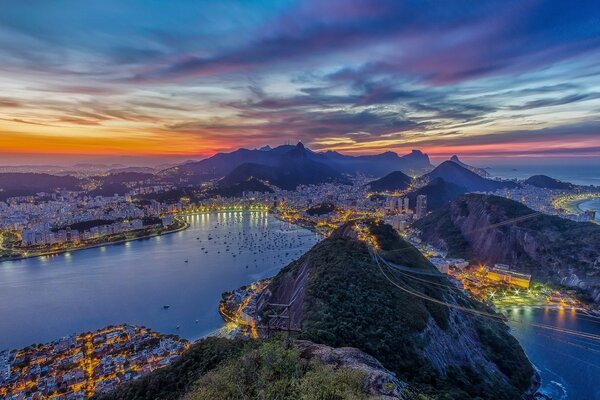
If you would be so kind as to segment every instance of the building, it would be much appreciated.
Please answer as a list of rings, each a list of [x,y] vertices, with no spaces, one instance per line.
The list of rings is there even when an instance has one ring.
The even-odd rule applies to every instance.
[[[503,282],[507,284],[512,286],[516,286],[524,288],[529,288],[531,283],[531,275],[511,271],[509,266],[504,264],[497,264],[488,270],[487,275],[487,279],[498,282]]]
[[[427,212],[427,196],[425,195],[418,195],[416,201],[415,218],[419,219],[425,216]]]
[[[409,198],[407,197],[406,196],[403,200],[403,212],[408,212],[410,210],[409,205]]]

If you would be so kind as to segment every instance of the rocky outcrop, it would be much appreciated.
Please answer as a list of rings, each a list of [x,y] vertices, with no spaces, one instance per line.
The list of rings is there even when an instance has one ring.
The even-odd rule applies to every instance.
[[[327,365],[331,366],[335,369],[344,368],[362,371],[365,375],[364,382],[364,392],[375,399],[385,400],[398,399],[407,399],[404,394],[408,384],[399,380],[389,371],[375,358],[355,348],[348,347],[336,348],[303,340],[299,340],[293,343],[301,352],[301,357],[309,359],[317,359]]]
[[[450,159],[450,161],[454,162],[465,168],[466,168],[475,173],[483,177],[489,177],[490,175],[485,169],[469,165],[463,162],[459,159],[457,155],[453,155]]]
[[[257,308],[257,316],[265,318],[283,310],[268,304],[291,304],[285,312],[291,320],[292,328],[300,330],[300,338],[330,346],[326,351],[321,348],[318,352],[330,361],[353,355],[344,347],[353,347],[377,359],[368,358],[370,367],[382,365],[405,383],[423,385],[436,394],[453,393],[454,398],[488,398],[492,392],[499,399],[514,399],[525,393],[534,372],[518,343],[510,334],[502,322],[482,320],[472,315],[410,294],[391,284],[380,272],[366,245],[357,239],[352,223],[348,223],[334,232],[298,260],[281,270],[261,296]],[[427,269],[435,273],[435,268],[414,248],[414,254],[409,252],[394,253],[395,249],[411,247],[391,228],[370,232],[378,238],[382,254],[403,254],[403,263],[417,269]],[[450,304],[490,310],[468,298],[458,290],[442,289],[395,276],[394,279],[416,291]],[[369,378],[376,394],[389,395],[380,388],[389,388],[389,374],[378,372]],[[442,287],[450,287],[450,283],[442,275],[431,279],[438,280]],[[481,383],[477,386],[465,386],[461,383],[470,378]],[[271,327],[278,322],[276,317],[269,321]],[[382,237],[387,231],[395,237]],[[280,326],[285,327],[288,319],[283,319]]]
[[[587,293],[596,301],[600,302],[600,226],[592,223],[575,222],[558,217],[537,213],[518,202],[495,196],[470,194],[456,199],[446,207],[419,221],[414,226],[422,232],[422,238],[428,242],[447,249],[450,255],[464,257],[487,264],[506,263],[520,271],[530,273],[537,279],[549,281],[566,286],[579,288]]]

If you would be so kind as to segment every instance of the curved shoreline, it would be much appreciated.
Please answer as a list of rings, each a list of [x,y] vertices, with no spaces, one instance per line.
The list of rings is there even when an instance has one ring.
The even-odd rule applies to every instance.
[[[130,238],[89,245],[69,249],[65,249],[50,251],[28,255],[0,259],[0,263],[11,261],[17,261],[32,258],[55,255],[96,248],[115,245],[139,240],[148,239],[154,237],[180,232],[190,227],[190,224],[184,221],[179,221],[183,223],[183,225],[177,228],[157,233],[150,234],[134,238]]]
[[[600,200],[600,194],[595,195],[591,194],[592,195],[587,196],[584,198],[570,201],[566,204],[566,208],[568,212],[575,213],[581,213],[587,211],[580,207],[583,203],[594,200]]]

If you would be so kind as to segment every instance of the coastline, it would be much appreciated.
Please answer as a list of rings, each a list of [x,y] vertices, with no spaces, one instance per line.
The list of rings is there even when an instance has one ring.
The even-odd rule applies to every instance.
[[[32,258],[68,253],[83,250],[115,245],[140,240],[147,239],[158,236],[166,235],[179,232],[189,228],[190,224],[180,219],[179,222],[183,222],[183,225],[176,228],[156,233],[149,234],[134,238],[129,238],[88,245],[67,249],[63,249],[25,255],[14,257],[0,258],[0,264],[9,261],[15,261]]]
[[[590,194],[590,195],[583,198],[570,201],[566,204],[566,211],[570,212],[571,213],[575,213],[575,214],[584,212],[585,210],[580,207],[582,204],[591,200],[600,199],[600,194]]]

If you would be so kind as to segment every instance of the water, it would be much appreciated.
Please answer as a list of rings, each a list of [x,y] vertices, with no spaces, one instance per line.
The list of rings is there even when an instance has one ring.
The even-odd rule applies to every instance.
[[[30,344],[50,341],[66,335],[96,329],[112,324],[127,323],[143,325],[161,332],[178,334],[192,340],[222,327],[222,320],[217,311],[221,293],[272,275],[313,246],[319,239],[309,231],[280,221],[265,213],[239,213],[200,214],[189,217],[190,228],[174,234],[123,244],[79,251],[56,256],[0,263],[0,349],[25,347]],[[168,310],[163,310],[163,305],[171,305]]]
[[[549,395],[555,400],[600,400],[600,387],[597,383],[600,376],[600,342],[580,337],[557,332],[524,324],[511,323],[512,332],[519,341],[530,359],[539,371],[542,378],[542,386],[541,391]],[[569,309],[542,309],[520,308],[505,311],[508,317],[526,322],[535,322],[597,335],[600,334],[600,318],[595,318],[577,313]]]
[[[194,215],[188,218],[191,228],[174,234],[125,244],[74,252],[68,255],[0,263],[0,349],[24,347],[30,344],[54,340],[65,335],[96,329],[110,324],[129,323],[143,325],[165,333],[175,333],[190,339],[198,338],[223,326],[217,307],[222,292],[276,274],[279,269],[306,251],[320,239],[309,231],[277,220],[265,213],[215,213]],[[513,323],[513,332],[542,376],[543,390],[555,399],[588,400],[600,399],[600,387],[594,384],[600,376],[600,344],[585,339]],[[600,321],[566,311],[531,309],[511,310],[509,316],[600,335]],[[167,311],[162,308],[167,304],[171,306]]]
[[[565,161],[564,163],[558,164],[547,164],[534,162],[530,163],[514,163],[503,165],[502,164],[490,166],[487,170],[492,176],[507,179],[526,179],[533,175],[546,175],[559,180],[580,185],[591,185],[600,186],[600,162],[594,162],[579,164],[577,162]],[[485,166],[482,162],[480,166]]]
[[[523,180],[535,175],[546,175],[559,180],[580,185],[591,185],[600,186],[600,157],[578,157],[556,158],[488,158],[468,157],[459,157],[463,162],[477,167],[484,168],[491,176],[506,179],[516,179]],[[432,158],[431,159],[434,164],[438,164],[446,160],[445,158]]]
[[[600,198],[594,198],[582,202],[577,205],[579,206],[577,206],[581,211],[592,210],[596,211],[596,220],[600,222]]]

